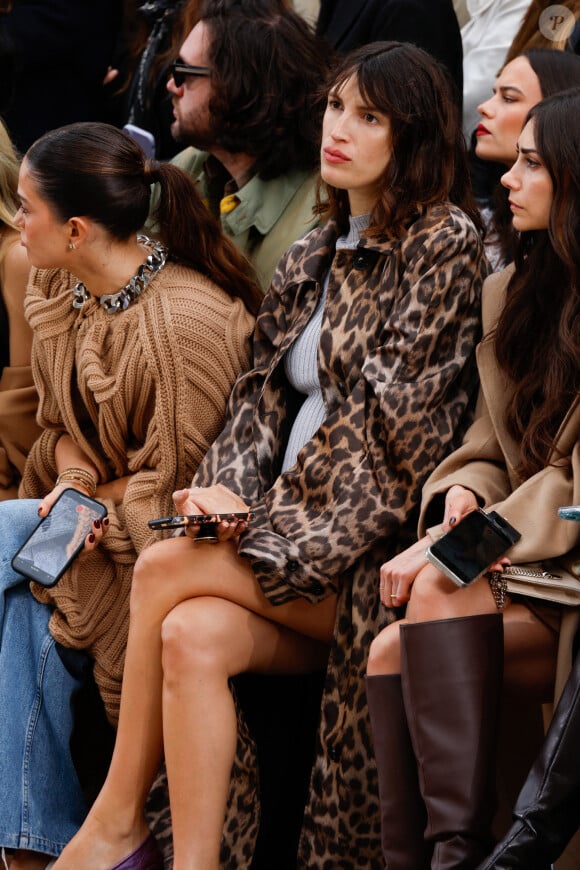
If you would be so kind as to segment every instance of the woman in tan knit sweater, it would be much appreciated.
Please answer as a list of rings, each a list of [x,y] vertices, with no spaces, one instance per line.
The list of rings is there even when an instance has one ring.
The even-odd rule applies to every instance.
[[[17,191],[19,160],[4,126],[0,120],[0,501],[16,497],[18,485],[28,450],[39,433],[35,420],[37,400],[31,372],[30,360],[32,333],[24,317],[24,296],[29,270],[29,264],[26,252],[18,243],[20,234],[14,223],[14,216],[18,208]]]
[[[85,811],[70,754],[70,700],[90,662],[110,719],[116,719],[128,622],[128,599],[133,565],[140,551],[154,539],[146,519],[172,512],[171,492],[188,483],[202,456],[222,427],[227,399],[237,375],[248,366],[254,314],[260,298],[249,267],[205,210],[189,178],[175,167],[149,160],[126,134],[106,124],[82,123],[51,131],[34,144],[23,159],[18,188],[20,207],[15,221],[33,267],[25,311],[34,333],[33,372],[39,395],[38,421],[43,429],[28,457],[18,500],[0,504],[0,709],[0,741],[6,758],[0,762],[0,845],[14,851],[10,870],[45,868],[49,856],[58,855],[81,822]],[[104,502],[108,511],[108,535],[89,534],[84,553],[54,588],[31,585],[8,567],[12,555],[41,516],[45,516],[63,488],[73,486]],[[156,241],[137,235],[148,213],[150,185],[158,181],[162,192],[158,215],[163,240]]]

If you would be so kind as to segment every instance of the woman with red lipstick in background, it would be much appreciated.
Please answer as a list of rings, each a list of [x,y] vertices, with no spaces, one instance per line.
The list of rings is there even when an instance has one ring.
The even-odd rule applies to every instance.
[[[416,545],[383,565],[380,574],[381,599],[386,606],[407,603],[406,618],[389,626],[372,642],[367,675],[367,689],[381,789],[383,854],[389,870],[474,870],[492,847],[491,823],[495,812],[494,771],[499,702],[503,683],[510,692],[548,702],[553,695],[561,606],[508,592],[500,575],[484,576],[461,589],[424,559],[431,538],[426,529],[442,519],[445,530],[479,506],[497,511],[520,531],[521,538],[508,554],[513,563],[526,563],[561,557],[578,558],[580,526],[558,518],[557,507],[580,502],[580,299],[580,160],[579,89],[569,90],[541,102],[529,112],[517,144],[518,160],[502,178],[512,205],[514,227],[519,234],[514,265],[486,280],[483,295],[484,338],[476,351],[481,384],[476,417],[461,445],[431,476],[423,492],[419,530],[424,536]],[[524,831],[522,860],[499,867],[546,867],[545,860],[536,865]],[[562,831],[572,825],[566,813]]]
[[[329,90],[322,131],[320,208],[325,223],[294,244],[281,260],[257,319],[252,370],[235,384],[225,429],[205,458],[191,489],[174,493],[178,514],[255,510],[255,519],[246,529],[220,524],[218,544],[195,543],[196,528],[153,545],[134,571],[131,624],[116,745],[107,781],[84,826],[57,861],[57,870],[106,870],[146,842],[143,802],[165,750],[172,818],[175,870],[193,866],[213,870],[221,866],[251,866],[257,828],[254,764],[228,680],[245,671],[296,674],[327,668],[311,783],[306,799],[298,856],[280,855],[279,867],[313,866],[372,867],[380,864],[380,822],[363,680],[370,637],[396,614],[381,610],[375,578],[385,552],[393,554],[413,539],[420,491],[425,478],[465,429],[474,389],[473,349],[479,334],[479,289],[487,271],[470,192],[465,148],[457,112],[444,72],[428,54],[410,44],[372,43],[342,60]]]
[[[571,87],[580,85],[580,57],[570,52],[553,49],[530,49],[517,56],[503,67],[493,88],[493,96],[477,107],[482,119],[476,130],[476,140],[475,153],[480,159],[510,166],[516,158],[516,143],[525,117],[530,108],[544,98]],[[494,268],[504,266],[513,259],[516,238],[507,201],[505,188],[500,183],[491,198],[483,204],[482,215],[490,231],[486,243],[486,252]]]

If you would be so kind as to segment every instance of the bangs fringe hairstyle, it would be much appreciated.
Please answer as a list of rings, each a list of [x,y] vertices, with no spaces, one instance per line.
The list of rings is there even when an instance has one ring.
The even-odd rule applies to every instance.
[[[0,120],[0,231],[3,225],[19,232],[14,222],[15,215],[20,205],[17,194],[19,170],[19,158],[15,148],[12,143],[4,124]]]
[[[332,78],[327,92],[338,93],[351,77],[355,76],[360,94],[369,105],[387,116],[390,122],[392,155],[380,183],[380,194],[371,216],[371,225],[368,232],[399,236],[403,234],[407,225],[430,205],[447,201],[455,204],[466,212],[481,232],[482,226],[479,211],[473,198],[465,145],[457,106],[453,96],[453,86],[444,68],[425,51],[413,45],[390,41],[373,43],[353,51],[340,63]],[[326,218],[334,216],[343,232],[348,226],[349,205],[347,192],[321,183],[318,197],[317,212]]]
[[[525,123],[533,119],[536,149],[552,180],[553,196],[548,229],[521,233],[517,246],[515,260],[516,270],[508,286],[506,304],[492,338],[499,363],[516,385],[509,407],[507,424],[510,433],[520,444],[521,463],[519,471],[526,478],[545,467],[555,447],[557,431],[580,389],[579,349],[580,345],[580,86],[545,99],[530,110]]]
[[[159,182],[160,196],[156,214],[160,237],[169,249],[171,257],[207,276],[234,298],[241,298],[252,313],[256,314],[262,297],[256,283],[253,269],[249,262],[223,233],[219,224],[204,206],[189,175],[170,163],[147,159],[139,145],[125,133],[114,126],[97,122],[81,122],[49,131],[32,145],[25,156],[32,177],[40,195],[63,223],[73,216],[86,216],[102,226],[115,239],[124,242],[143,228],[149,213],[151,184]]]

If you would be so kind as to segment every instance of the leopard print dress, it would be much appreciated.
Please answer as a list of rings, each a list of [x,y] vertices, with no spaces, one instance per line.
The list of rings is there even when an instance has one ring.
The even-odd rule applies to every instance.
[[[382,868],[376,775],[363,681],[370,641],[396,615],[382,606],[379,599],[379,566],[414,539],[422,485],[435,466],[459,442],[468,421],[477,384],[473,354],[480,335],[480,291],[488,269],[480,238],[471,221],[456,207],[446,204],[429,208],[411,224],[402,239],[366,237],[355,251],[334,251],[338,230],[332,221],[295,243],[282,259],[258,317],[255,333],[253,369],[239,378],[232,394],[226,426],[199,466],[194,485],[223,484],[241,495],[256,510],[256,520],[240,541],[239,552],[249,559],[266,596],[276,605],[300,597],[315,603],[332,594],[338,594],[337,619],[322,699],[316,751],[297,858],[299,868]],[[280,473],[287,438],[297,407],[297,398],[285,377],[283,356],[312,315],[321,296],[323,277],[331,269],[319,344],[319,377],[328,416],[299,454],[295,467]],[[233,772],[222,850],[222,868],[250,867],[259,821],[255,751],[240,713],[238,753]]]

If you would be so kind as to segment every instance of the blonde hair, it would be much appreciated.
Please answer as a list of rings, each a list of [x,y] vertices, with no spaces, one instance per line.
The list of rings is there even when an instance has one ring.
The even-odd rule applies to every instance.
[[[19,207],[17,192],[19,168],[19,158],[4,125],[0,119],[0,232],[4,226],[17,230],[14,220],[15,214]]]

